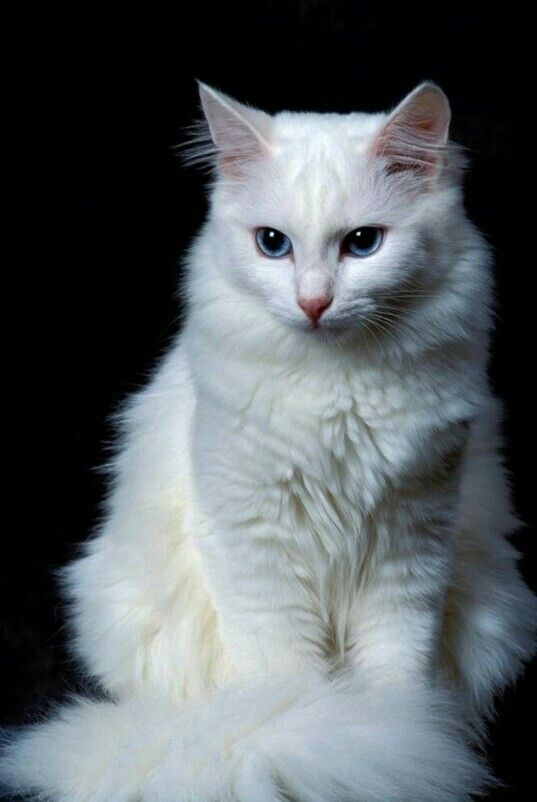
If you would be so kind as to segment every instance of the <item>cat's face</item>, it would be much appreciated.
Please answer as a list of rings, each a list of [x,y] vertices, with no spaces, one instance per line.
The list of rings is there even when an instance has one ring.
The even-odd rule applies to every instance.
[[[243,106],[207,88],[201,87],[202,100],[217,152],[219,176],[213,200],[212,224],[216,243],[221,241],[227,277],[235,286],[259,299],[276,319],[315,335],[340,335],[365,328],[391,325],[412,299],[424,294],[434,278],[429,251],[428,232],[439,210],[439,178],[444,165],[450,112],[444,95],[437,88],[427,84],[414,92],[392,115],[334,115],[283,113],[272,117]]]

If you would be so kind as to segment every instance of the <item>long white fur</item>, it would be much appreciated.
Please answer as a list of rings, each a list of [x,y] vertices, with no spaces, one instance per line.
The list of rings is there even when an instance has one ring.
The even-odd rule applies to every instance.
[[[463,802],[486,785],[486,774],[472,744],[499,691],[514,678],[534,650],[536,601],[518,574],[515,551],[505,538],[515,527],[499,453],[499,406],[489,390],[486,372],[490,324],[491,284],[489,251],[463,211],[458,151],[445,147],[449,117],[446,97],[435,87],[425,84],[389,115],[264,114],[201,86],[218,165],[209,217],[188,258],[187,324],[147,387],[126,405],[105,524],[66,574],[75,652],[111,696],[110,702],[77,701],[59,711],[58,716],[7,740],[0,766],[3,786],[54,802],[385,802]],[[339,243],[346,232],[363,225],[382,225],[387,229],[381,250],[364,260],[341,256]],[[268,260],[256,250],[253,232],[260,225],[283,230],[293,241],[293,259]],[[318,329],[313,331],[296,298],[334,295]],[[427,170],[412,150],[427,145]]]
[[[28,730],[14,746],[15,759],[5,758],[5,775],[12,775],[13,788],[36,788],[47,798],[70,802],[121,800],[125,802],[201,802],[205,800],[252,802],[282,802],[292,797],[311,802],[337,802],[348,799],[367,802],[371,799],[455,802],[469,790],[478,790],[487,778],[485,767],[471,758],[464,736],[443,693],[386,688],[381,695],[350,681],[330,683],[313,674],[281,680],[268,680],[261,691],[259,683],[246,681],[213,694],[209,705],[204,699],[176,709],[161,698],[132,697],[118,704],[81,702],[65,709],[44,727]],[[32,764],[19,765],[20,749],[33,754]]]

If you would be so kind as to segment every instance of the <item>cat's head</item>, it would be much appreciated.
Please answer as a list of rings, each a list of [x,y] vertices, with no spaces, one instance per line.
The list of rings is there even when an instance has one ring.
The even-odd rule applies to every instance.
[[[221,277],[248,299],[256,299],[272,317],[311,336],[343,336],[373,327],[388,327],[413,303],[430,292],[439,275],[434,255],[448,239],[460,202],[457,156],[448,145],[450,107],[444,92],[432,82],[418,86],[390,113],[349,115],[284,112],[272,115],[247,106],[201,83],[200,90],[206,129],[189,150],[189,160],[211,164],[215,176],[209,225]]]

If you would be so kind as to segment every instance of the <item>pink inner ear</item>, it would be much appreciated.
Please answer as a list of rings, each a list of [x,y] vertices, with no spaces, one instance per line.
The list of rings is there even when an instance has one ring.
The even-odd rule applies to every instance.
[[[220,170],[227,175],[233,177],[240,177],[247,163],[257,160],[263,156],[263,147],[262,143],[255,133],[241,120],[231,116],[218,118],[213,123],[212,129],[217,149],[217,160]]]
[[[221,93],[201,85],[200,96],[206,119],[215,148],[216,161],[221,172],[233,178],[238,178],[243,174],[245,165],[262,157],[268,152],[268,143],[266,139],[270,125],[270,117],[263,112],[249,107]]]
[[[387,159],[389,163],[387,169],[389,174],[404,171],[411,171],[424,176],[437,172],[446,154],[449,123],[449,106],[443,93],[435,87],[424,87],[401,105],[374,140],[371,150],[373,155]]]
[[[222,173],[229,177],[238,179],[245,174],[245,165],[250,162],[255,158],[255,154],[252,154],[247,157],[243,154],[239,154],[221,153],[217,158],[218,167]]]
[[[446,147],[436,145],[429,137],[419,138],[414,136],[415,130],[409,131],[402,129],[394,134],[380,137],[376,140],[373,150],[373,155],[386,159],[388,163],[386,167],[388,174],[406,171],[411,171],[423,175],[429,175],[436,172]]]

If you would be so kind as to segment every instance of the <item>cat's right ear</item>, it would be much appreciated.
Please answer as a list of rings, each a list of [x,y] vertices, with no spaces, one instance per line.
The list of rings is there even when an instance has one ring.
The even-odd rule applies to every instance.
[[[416,176],[431,177],[438,174],[447,156],[448,138],[451,113],[449,103],[445,94],[435,83],[424,82],[413,91],[396,107],[374,139],[371,148],[372,155],[383,157],[386,161],[390,172],[412,171]]]
[[[205,134],[202,130],[198,136],[198,148],[194,141],[187,154],[187,160],[191,162],[212,162],[221,173],[231,178],[239,179],[251,163],[268,155],[270,151],[269,139],[270,135],[271,117],[266,113],[243,104],[203,83],[198,82],[199,93],[206,124]]]

